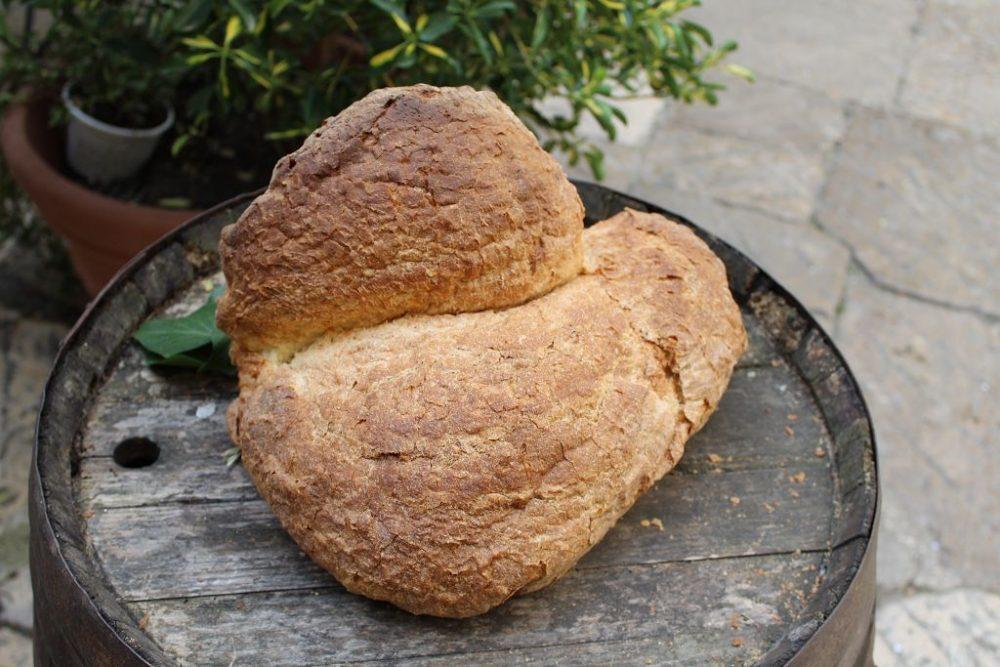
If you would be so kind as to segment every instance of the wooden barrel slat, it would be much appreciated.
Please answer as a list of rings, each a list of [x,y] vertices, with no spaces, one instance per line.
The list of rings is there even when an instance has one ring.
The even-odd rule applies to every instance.
[[[185,502],[98,510],[86,521],[91,540],[111,584],[129,600],[315,587],[319,570],[295,546],[261,499],[226,502]],[[824,466],[816,464],[798,469],[802,481],[791,481],[788,470],[778,469],[677,475],[647,491],[611,534],[577,565],[577,569],[661,562],[712,559],[774,553],[827,549],[830,537],[830,476]],[[663,530],[650,521],[662,522]]]
[[[191,312],[221,283],[215,248],[220,230],[247,206],[248,196],[209,214],[159,243],[117,280],[68,339],[49,384],[39,425],[32,527],[35,566],[40,660],[63,664],[85,661],[102,652],[115,663],[314,664],[396,661],[425,665],[463,663],[508,664],[513,661],[638,664],[693,664],[761,661],[767,664],[813,659],[831,646],[850,646],[850,662],[863,662],[873,606],[871,548],[876,523],[877,491],[874,445],[867,412],[849,371],[828,339],[800,306],[747,259],[711,235],[703,235],[726,263],[731,285],[742,310],[751,343],[715,416],[690,442],[678,468],[654,486],[571,573],[548,589],[515,599],[485,616],[460,621],[415,617],[387,605],[351,595],[299,551],[261,500],[242,467],[226,467],[225,408],[236,392],[232,379],[150,370],[130,335],[149,316]],[[629,206],[649,211],[657,207],[596,186],[579,185],[591,222]],[[120,442],[133,437],[149,438],[160,446],[160,458],[148,468],[124,468],[112,456]],[[54,620],[60,609],[76,609],[82,628],[64,627]],[[61,585],[44,590],[43,577]]]
[[[248,478],[225,469],[222,453],[231,447],[225,424],[224,412],[232,395],[231,386],[220,396],[170,396],[164,391],[156,391],[154,399],[97,398],[81,444],[80,501],[84,510],[165,502],[187,502],[200,499],[224,500],[257,496]],[[807,387],[787,366],[737,369],[721,406],[707,426],[689,442],[676,472],[725,471],[793,467],[821,463],[829,465],[825,458],[831,443]],[[116,446],[124,439],[140,434],[159,444],[162,451],[155,470],[156,484],[149,484],[150,470],[124,470],[110,459]],[[117,385],[135,382],[136,374],[124,369],[111,375],[107,383]],[[756,422],[752,432],[745,427],[748,420]],[[141,389],[132,395],[143,396]]]
[[[746,558],[572,571],[541,596],[526,596],[514,599],[487,617],[463,620],[447,620],[415,617],[386,605],[374,605],[335,586],[321,590],[210,597],[139,604],[148,615],[150,635],[168,637],[186,652],[179,657],[228,664],[229,660],[280,665],[332,663],[487,650],[529,649],[556,644],[652,638],[666,633],[699,646],[718,644],[717,656],[730,657],[739,653],[730,641],[735,635],[752,644],[775,641],[795,610],[797,597],[807,595],[823,558],[818,553],[791,556]],[[246,637],[248,627],[260,637]],[[613,660],[613,654],[604,653],[603,660]]]

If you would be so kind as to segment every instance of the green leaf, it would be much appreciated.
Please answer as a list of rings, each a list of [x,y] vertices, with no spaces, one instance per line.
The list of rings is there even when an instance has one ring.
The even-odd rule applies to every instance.
[[[256,66],[261,64],[261,59],[242,48],[233,51],[233,55],[238,59],[242,60],[248,64]]]
[[[176,156],[180,153],[191,138],[191,135],[187,134],[184,134],[177,137],[172,143],[170,151],[172,156]]]
[[[242,0],[229,0],[229,4],[240,17],[246,30],[252,33],[255,29],[257,24],[257,17],[247,4]]]
[[[372,67],[381,67],[394,59],[403,47],[406,44],[400,44],[374,55],[370,60],[369,63]]]
[[[412,31],[410,24],[400,15],[395,13],[389,14],[400,31],[404,35],[409,35]]]
[[[420,48],[429,54],[435,57],[443,59],[447,59],[447,54],[444,50],[439,47],[435,45],[430,44],[426,44],[420,43]]]
[[[753,83],[756,79],[754,72],[748,68],[737,64],[729,64],[725,66],[726,70],[735,75],[746,80],[747,81]]]
[[[227,48],[233,40],[242,32],[242,26],[239,17],[234,15],[228,21],[226,27],[223,45]]]
[[[371,3],[383,11],[392,15],[400,17],[400,18],[405,17],[405,11],[402,6],[392,0],[371,0]]]
[[[537,16],[533,30],[531,45],[532,49],[537,49],[545,40],[547,36],[549,28],[549,11],[548,4],[544,3]]]
[[[457,22],[456,18],[447,14],[438,12],[430,16],[427,25],[420,33],[420,39],[424,41],[433,41],[446,34],[454,28]]]
[[[506,0],[496,0],[486,3],[475,9],[473,13],[477,18],[485,18],[483,19],[497,18],[507,11],[514,11],[516,7],[513,2]]]
[[[146,350],[148,365],[161,366],[192,368],[200,372],[210,372],[232,375],[235,371],[229,359],[230,339],[215,325],[216,297],[214,292],[205,304],[188,316],[177,318],[160,318],[145,322],[132,337]]]
[[[603,181],[605,177],[604,162],[604,153],[595,147],[585,152],[584,156],[594,175],[598,181]]]
[[[574,10],[576,25],[578,29],[582,29],[586,27],[587,19],[587,5],[586,0],[575,0],[574,5]]]
[[[216,43],[206,36],[200,35],[195,37],[182,39],[181,42],[189,47],[201,49],[217,49],[218,47]]]
[[[175,23],[177,29],[183,32],[191,31],[195,30],[204,25],[210,16],[213,4],[213,0],[192,0],[183,8],[177,16]]]
[[[196,66],[220,56],[215,52],[209,52],[207,53],[201,53],[192,55],[186,58],[185,61],[187,65]]]
[[[133,337],[147,350],[162,357],[169,357],[194,350],[206,345],[214,346],[228,340],[227,335],[217,328],[215,321],[217,303],[215,297],[210,297],[208,301],[190,315],[177,318],[163,318],[147,321],[136,331]]]
[[[492,65],[493,61],[493,54],[489,45],[485,37],[478,26],[474,23],[461,25],[462,31],[472,38],[477,50],[488,65]]]
[[[685,20],[686,21],[682,21],[682,26],[689,31],[699,35],[707,46],[713,46],[713,38],[710,32],[702,25],[694,22]]]

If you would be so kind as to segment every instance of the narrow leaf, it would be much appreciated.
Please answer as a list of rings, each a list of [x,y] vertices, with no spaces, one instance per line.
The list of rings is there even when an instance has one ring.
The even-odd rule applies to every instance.
[[[447,14],[441,13],[437,13],[430,16],[425,28],[420,33],[420,38],[424,41],[433,41],[446,34],[453,29],[457,22],[456,18]]]
[[[751,83],[756,80],[755,73],[748,68],[737,64],[727,64],[725,67],[727,71]]]
[[[397,55],[404,45],[405,44],[399,44],[399,45],[383,51],[373,56],[369,62],[372,67],[380,67],[393,60]]]
[[[240,33],[242,29],[242,25],[239,17],[234,15],[227,22],[224,40],[224,46],[228,46]]]
[[[257,23],[257,17],[244,0],[229,0],[229,4],[240,17],[246,30],[251,32],[255,30]]]

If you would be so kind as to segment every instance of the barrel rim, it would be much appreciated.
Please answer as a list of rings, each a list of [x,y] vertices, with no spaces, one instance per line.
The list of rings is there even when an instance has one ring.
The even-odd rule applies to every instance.
[[[44,388],[36,426],[30,476],[34,490],[29,501],[32,505],[31,535],[33,575],[39,564],[35,562],[43,548],[64,570],[72,589],[63,593],[100,623],[101,643],[109,649],[123,647],[136,664],[169,664],[172,658],[148,637],[101,575],[100,568],[92,559],[67,558],[67,553],[86,544],[83,520],[76,510],[72,486],[57,493],[47,475],[45,454],[62,446],[69,469],[74,466],[75,447],[87,409],[77,410],[73,427],[65,430],[63,441],[52,441],[45,428],[58,400],[68,391],[63,375],[93,323],[132,282],[138,272],[160,252],[183,241],[186,234],[224,212],[259,196],[264,189],[236,196],[200,213],[154,242],[130,260],[94,298],[62,342]],[[745,289],[745,295],[764,292],[774,293],[809,326],[802,335],[803,344],[811,331],[815,331],[823,347],[833,356],[836,368],[843,371],[848,391],[856,401],[867,430],[862,433],[864,452],[872,458],[871,498],[859,520],[861,533],[839,544],[831,544],[830,551],[850,546],[852,550],[848,587],[815,608],[808,602],[801,617],[790,623],[787,633],[770,648],[759,663],[767,665],[797,663],[820,644],[826,644],[820,631],[833,617],[866,611],[873,603],[875,538],[877,533],[881,496],[876,439],[869,409],[853,372],[836,344],[797,298],[742,252],[683,216],[662,207],[602,185],[571,178],[584,200],[595,197],[615,207],[625,206],[664,215],[691,228],[715,250],[723,249],[730,259],[744,263],[754,270]],[[96,385],[107,376],[109,362],[130,337],[130,331],[101,359],[87,386],[82,388],[88,404]],[[155,303],[146,300],[143,318],[173,295],[169,293]],[[53,509],[69,520],[54,526]],[[872,581],[863,580],[859,574],[871,570]],[[788,636],[797,629],[802,630],[793,639]],[[62,471],[71,479],[72,469]]]

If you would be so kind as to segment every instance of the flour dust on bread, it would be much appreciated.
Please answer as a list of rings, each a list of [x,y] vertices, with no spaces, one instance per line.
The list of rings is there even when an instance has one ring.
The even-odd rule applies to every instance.
[[[687,440],[714,411],[747,340],[720,261],[689,229],[656,215],[627,210],[584,231],[581,205],[571,184],[515,116],[490,93],[420,86],[377,91],[341,113],[276,168],[271,186],[223,236],[221,251],[229,291],[220,303],[219,324],[230,334],[240,374],[240,394],[229,410],[229,431],[258,490],[302,549],[350,590],[422,614],[463,618],[485,612],[513,596],[542,588],[566,573],[615,523],[641,494],[678,462]]]

